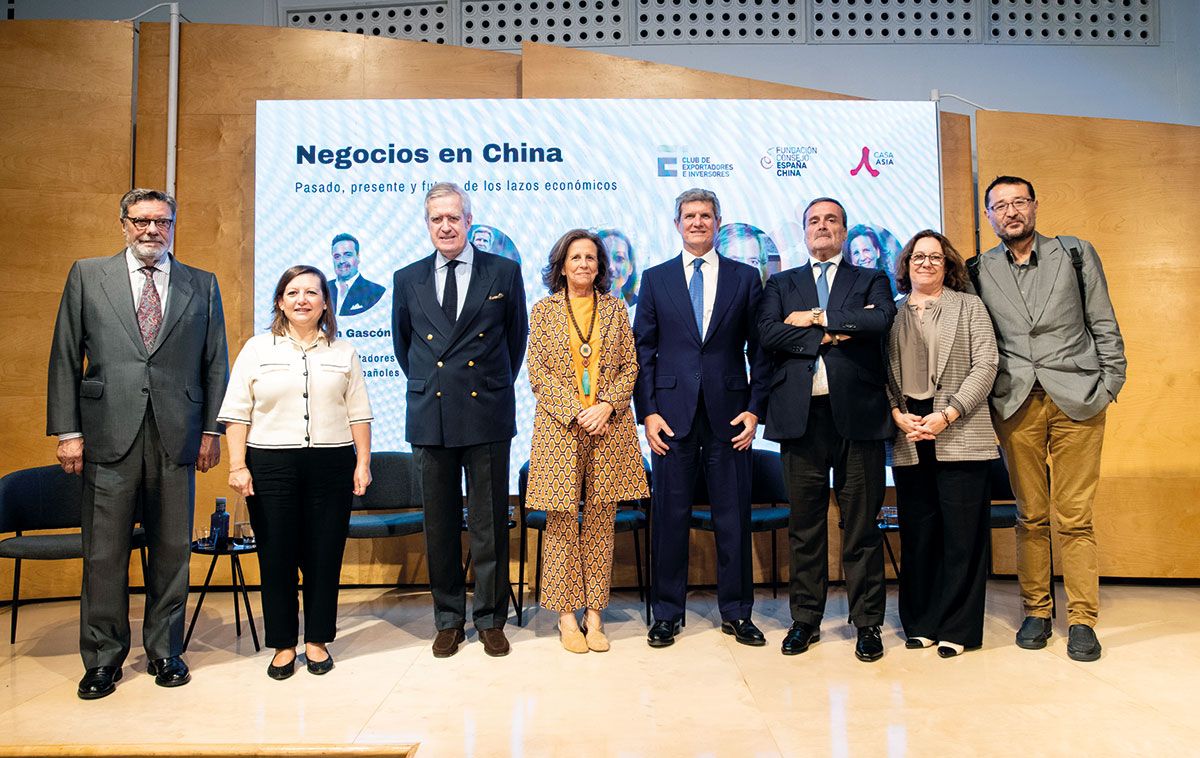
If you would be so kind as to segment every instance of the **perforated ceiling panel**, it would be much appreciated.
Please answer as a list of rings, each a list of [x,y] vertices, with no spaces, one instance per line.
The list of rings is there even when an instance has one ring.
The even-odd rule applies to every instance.
[[[1158,45],[1160,38],[1158,0],[987,0],[987,29],[985,41],[991,43],[1115,45]]]
[[[622,46],[628,44],[628,0],[522,0],[495,2],[475,2],[463,0],[461,4],[461,41],[464,46],[500,49],[518,49],[523,41],[540,42],[565,46]]]
[[[637,0],[634,44],[705,43],[785,43],[804,39],[802,0]]]
[[[664,44],[896,44],[979,44],[1160,45],[1160,0],[439,0],[428,2],[376,4],[346,0],[339,4],[325,4],[317,0],[278,0],[282,22],[287,26],[340,31],[481,48],[517,50],[524,41],[579,47],[611,47]]]
[[[980,41],[979,0],[808,0],[808,43],[959,43],[972,43]]]
[[[285,9],[286,26],[291,27],[338,31],[443,44],[450,43],[450,7],[448,1],[402,4],[374,5],[367,7],[360,3],[333,6]]]

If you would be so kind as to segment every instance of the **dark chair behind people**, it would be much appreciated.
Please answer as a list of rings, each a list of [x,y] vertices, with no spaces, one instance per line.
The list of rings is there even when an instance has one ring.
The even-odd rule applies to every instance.
[[[631,534],[634,546],[635,566],[638,586],[639,600],[645,604],[647,624],[650,625],[650,613],[648,583],[649,557],[650,499],[619,502],[615,517],[615,533],[627,532]],[[525,505],[529,465],[528,460],[519,471],[520,533],[520,550],[518,584],[517,615],[519,625],[523,616],[524,581],[527,547],[527,529],[537,530],[537,555],[534,580],[534,603],[540,603],[540,597],[544,533],[546,526],[546,510],[526,510]],[[649,464],[643,457],[643,464],[649,486],[651,479]],[[647,531],[644,543],[639,535],[639,531]]]
[[[0,540],[0,557],[14,559],[10,643],[15,643],[20,596],[21,564],[23,560],[50,560],[83,559],[81,524],[82,478],[65,472],[60,465],[52,465],[14,471],[0,479],[0,533],[15,532],[14,536]],[[139,526],[134,529],[130,548],[140,550],[144,573],[146,564],[144,530]],[[74,530],[66,533],[27,535],[22,533],[31,530],[64,530]]]
[[[421,533],[424,528],[424,516],[419,475],[411,452],[372,452],[371,467],[373,483],[362,496],[356,496],[353,501],[348,536],[354,538],[398,537]]]
[[[789,519],[789,508],[786,488],[783,479],[780,454],[775,451],[754,449],[752,453],[751,518],[751,532],[771,532],[771,584],[773,597],[777,597],[779,584],[777,554],[777,532],[787,528]],[[713,532],[712,512],[707,508],[693,508],[690,528]],[[708,505],[708,493],[702,472],[693,500],[694,505]]]

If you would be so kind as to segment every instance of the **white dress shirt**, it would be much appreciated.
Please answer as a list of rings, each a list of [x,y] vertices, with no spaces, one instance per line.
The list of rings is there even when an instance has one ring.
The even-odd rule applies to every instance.
[[[130,278],[135,314],[140,304],[141,295],[145,285],[145,273],[141,270],[145,265],[134,255],[131,249],[127,248],[125,252],[125,257]],[[169,251],[165,251],[154,265],[156,270],[152,275],[160,300],[163,316],[166,312],[171,263]]]
[[[715,249],[711,249],[699,258],[703,261],[701,268],[703,279],[703,298],[702,339],[707,333],[714,307],[719,265],[719,256]],[[695,271],[694,262],[698,257],[684,249],[682,256],[686,286],[690,289],[691,281]]]
[[[812,385],[812,396],[828,396],[829,390],[828,375],[822,358],[818,357]],[[833,264],[826,270],[825,277],[829,291],[832,292],[833,284],[838,269],[844,257],[840,252],[826,262]],[[810,256],[809,261],[812,268],[811,272],[815,285],[820,276],[821,270],[818,265],[820,261]]]
[[[465,305],[467,292],[473,267],[474,249],[469,243],[455,259],[461,263],[454,270],[456,281],[458,302],[455,313],[461,314]],[[435,258],[435,296],[440,306],[443,296],[449,260],[439,251]]]
[[[343,281],[339,279],[335,279],[335,285],[338,295],[338,302],[343,304],[349,291],[360,277],[360,274],[356,273],[349,280]]]
[[[289,336],[279,336],[269,332],[253,336],[247,341],[235,361],[218,418],[221,422],[249,425],[247,446],[261,448],[333,447],[353,444],[349,425],[370,422],[373,418],[357,352],[348,340],[340,339],[330,343],[320,334],[312,344],[303,345]]]

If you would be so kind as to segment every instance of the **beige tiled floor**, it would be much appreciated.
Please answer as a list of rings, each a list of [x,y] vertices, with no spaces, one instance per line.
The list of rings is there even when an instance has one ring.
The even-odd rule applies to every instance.
[[[1077,664],[1065,655],[1065,624],[1060,620],[1047,650],[1024,652],[1011,643],[1019,612],[1014,582],[996,580],[990,585],[985,647],[946,661],[931,650],[904,650],[890,590],[885,659],[869,666],[854,660],[844,593],[833,590],[820,642],[804,655],[786,659],[777,652],[788,621],[787,603],[760,590],[755,616],[769,639],[767,648],[743,648],[718,631],[712,592],[692,593],[687,626],[674,647],[654,651],[644,644],[645,627],[635,595],[618,592],[605,621],[614,645],[610,654],[569,655],[559,648],[552,613],[532,613],[526,628],[508,627],[515,649],[507,659],[487,659],[473,634],[458,656],[441,661],[429,655],[432,616],[427,593],[356,590],[343,592],[335,671],[320,679],[299,671],[293,679],[277,683],[264,676],[270,653],[254,654],[247,630],[236,639],[229,594],[209,596],[188,655],[194,682],[176,690],[158,689],[144,672],[145,656],[136,646],[115,694],[97,702],[80,702],[73,693],[82,668],[76,651],[77,604],[68,602],[23,606],[17,644],[0,653],[0,744],[419,743],[421,756],[777,756],[1194,755],[1200,753],[1200,727],[1194,713],[1200,696],[1200,588],[1104,586],[1101,661]]]

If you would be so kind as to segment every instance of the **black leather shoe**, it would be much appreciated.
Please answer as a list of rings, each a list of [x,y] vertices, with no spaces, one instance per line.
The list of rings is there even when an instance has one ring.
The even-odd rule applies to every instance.
[[[785,655],[796,655],[805,652],[812,643],[819,641],[820,637],[819,626],[801,622],[796,622],[791,626],[784,639],[780,651]]]
[[[1031,616],[1027,616],[1024,620],[1016,635],[1016,643],[1020,648],[1033,650],[1045,648],[1052,631],[1052,619]]]
[[[873,662],[882,658],[884,651],[880,627],[877,625],[858,627],[857,634],[857,640],[855,648],[855,657],[864,662]]]
[[[306,666],[308,673],[316,675],[323,675],[334,669],[334,662],[332,656],[326,650],[327,656],[324,660],[314,662],[306,656]]]
[[[1073,624],[1069,626],[1067,651],[1069,656],[1072,660],[1083,662],[1090,662],[1099,659],[1101,655],[1101,646],[1092,628],[1083,624]]]
[[[722,621],[721,628],[723,633],[734,636],[738,643],[750,646],[764,646],[766,642],[764,635],[756,626],[750,618],[728,621]]]
[[[122,678],[122,670],[120,666],[101,666],[88,669],[79,683],[77,693],[79,698],[89,700],[102,698],[115,691],[115,683]]]
[[[151,660],[148,665],[148,672],[155,676],[155,684],[164,687],[177,687],[187,684],[191,678],[189,670],[185,662],[178,655],[173,657]]]
[[[285,664],[277,666],[272,663],[269,664],[267,671],[269,677],[274,680],[284,680],[291,677],[294,673],[296,659],[294,654],[293,657]]]
[[[648,633],[647,641],[649,646],[655,648],[660,648],[669,646],[673,644],[675,636],[680,632],[681,626],[679,621],[673,621],[657,620],[652,626]]]

